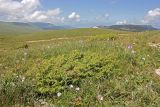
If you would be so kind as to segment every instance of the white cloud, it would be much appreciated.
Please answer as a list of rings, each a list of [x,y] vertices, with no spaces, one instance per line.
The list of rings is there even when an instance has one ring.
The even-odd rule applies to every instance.
[[[62,11],[58,8],[56,9],[45,11],[35,11],[31,14],[29,16],[25,17],[25,20],[32,21],[48,22],[53,22],[51,23],[59,22],[63,22],[64,21],[64,17],[60,17],[58,16],[61,12]]]
[[[44,11],[42,10],[40,10],[41,5],[40,0],[0,0],[0,19],[3,20],[3,19],[7,21],[35,21],[35,22],[37,21],[44,22],[42,21],[54,23],[57,22],[62,22],[64,21],[64,17],[60,17],[59,15],[61,12],[60,8],[53,9]]]
[[[68,17],[69,19],[75,21],[79,22],[80,20],[80,15],[75,12],[72,12]]]
[[[157,9],[151,10],[148,12],[148,15],[153,17],[158,16],[160,16],[160,8],[155,8]]]
[[[121,20],[123,21],[117,21],[116,24],[118,25],[122,25],[127,24],[127,21],[125,20]]]
[[[155,9],[148,11],[147,15],[146,15],[142,21],[143,23],[154,24],[160,24],[160,8],[155,8]]]
[[[107,13],[104,15],[100,15],[96,17],[96,20],[101,21],[105,21],[109,19],[109,14]]]
[[[6,14],[4,13],[9,14],[20,14],[24,13],[23,14],[32,12],[33,11],[39,7],[40,5],[40,4],[39,0],[23,0],[19,1],[11,0],[0,0],[0,5],[1,3],[0,8],[0,12]]]
[[[60,8],[56,8],[58,9],[49,10],[47,11],[47,15],[54,16],[59,15],[61,12]]]

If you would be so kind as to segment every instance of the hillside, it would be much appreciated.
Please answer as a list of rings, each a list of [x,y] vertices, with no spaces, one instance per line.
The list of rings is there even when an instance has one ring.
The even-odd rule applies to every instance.
[[[0,35],[9,35],[7,34],[13,35],[22,34],[36,32],[42,30],[38,28],[27,23],[20,23],[16,22],[18,23],[12,22],[14,23],[10,22],[0,22]]]
[[[15,35],[31,33],[45,30],[56,30],[69,29],[73,27],[65,26],[57,26],[53,24],[48,23],[34,22],[26,22],[28,23],[20,22],[0,22],[0,35],[10,34]]]
[[[133,31],[142,31],[153,30],[157,30],[159,29],[152,27],[154,26],[148,25],[113,25],[109,26],[97,26],[97,28],[104,28],[115,29],[120,30]]]

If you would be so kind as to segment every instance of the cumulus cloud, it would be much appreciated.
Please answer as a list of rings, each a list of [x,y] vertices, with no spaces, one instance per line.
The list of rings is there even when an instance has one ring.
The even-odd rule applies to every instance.
[[[80,15],[75,12],[73,12],[68,16],[68,20],[69,18],[70,20],[79,22],[80,20]]]
[[[0,13],[5,15],[12,16],[16,16],[16,17],[31,13],[32,12],[40,6],[40,4],[39,0],[24,0],[20,1],[10,0],[0,0],[0,5],[1,3],[0,8]]]
[[[121,20],[123,21],[117,21],[116,24],[118,25],[122,25],[127,24],[127,21],[125,20]]]
[[[160,8],[155,8],[155,9],[148,11],[147,15],[146,15],[142,21],[144,23],[153,24],[157,24],[155,23],[160,24]]]
[[[37,21],[44,22],[42,21],[47,22],[54,22],[52,23],[57,22],[63,22],[64,21],[64,17],[60,17],[58,16],[61,12],[62,11],[58,8],[56,9],[45,11],[35,11],[31,14],[29,16],[25,17],[25,20],[32,21]]]
[[[41,6],[40,0],[0,0],[0,19],[2,20],[4,19],[8,21],[36,21],[34,22],[38,21],[43,22],[41,21],[50,22],[60,22],[64,21],[64,17],[60,17],[59,15],[61,12],[61,10],[59,8],[55,9],[48,10],[46,11],[40,10],[40,6]]]

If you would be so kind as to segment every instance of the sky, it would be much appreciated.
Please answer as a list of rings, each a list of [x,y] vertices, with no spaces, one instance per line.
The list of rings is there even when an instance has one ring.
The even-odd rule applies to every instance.
[[[156,27],[160,27],[160,0],[0,0],[0,20],[2,21],[35,22],[43,22],[52,23],[56,25],[67,25],[77,27],[90,27],[100,25],[106,25],[104,26],[110,25],[119,24],[117,25],[128,24],[143,24],[152,25]]]

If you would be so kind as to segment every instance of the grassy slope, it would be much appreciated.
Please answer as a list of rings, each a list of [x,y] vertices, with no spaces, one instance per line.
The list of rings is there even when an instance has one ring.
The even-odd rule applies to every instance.
[[[13,36],[17,35],[31,33],[36,32],[42,30],[38,28],[37,28],[33,26],[34,27],[28,26],[16,25],[12,23],[2,22],[0,22],[0,35],[6,35],[4,36],[9,35],[15,35]]]
[[[61,92],[62,96],[59,98],[54,94],[50,96],[43,91],[54,104],[58,106],[62,105],[71,106],[81,105],[82,106],[126,106],[157,106],[160,102],[159,95],[160,97],[159,77],[155,74],[154,70],[160,67],[160,55],[159,57],[160,50],[156,48],[149,47],[148,43],[154,42],[155,44],[160,43],[160,31],[138,32],[129,32],[112,30],[96,29],[78,29],[74,30],[51,31],[35,33],[28,35],[22,35],[14,37],[5,37],[1,36],[0,43],[2,43],[1,47],[0,60],[1,67],[0,65],[1,74],[6,74],[4,78],[2,75],[1,84],[7,83],[0,89],[2,93],[0,99],[0,105],[10,104],[11,105],[19,103],[24,103],[28,102],[22,98],[27,98],[30,105],[32,103],[33,99],[42,97],[46,98],[43,96],[36,96],[35,90],[42,88],[47,87],[47,83],[40,86],[35,83],[34,79],[37,79],[42,78],[43,81],[51,81],[42,77],[55,76],[59,77],[60,75],[66,78],[72,75],[77,74],[81,77],[73,76],[73,81],[81,78],[82,74],[84,76],[83,72],[79,69],[95,71],[100,72],[99,73],[93,72],[95,75],[91,77],[86,76],[79,85],[80,89],[78,92],[61,85],[61,83],[57,83],[59,84],[52,89],[65,87],[66,89],[62,91],[61,90],[53,91],[54,93]],[[25,41],[36,40],[46,40],[56,38],[66,38],[66,37],[71,39],[59,39],[47,42],[28,43]],[[114,66],[119,69],[117,70],[113,67],[112,71],[108,71],[107,68],[112,68],[112,64],[114,65],[115,62],[119,62],[117,66]],[[102,95],[104,99],[103,101],[99,101],[96,97],[98,95]],[[36,74],[42,72],[47,72],[41,77],[36,75]],[[26,78],[25,82],[21,82],[21,76],[25,76]],[[55,68],[62,73],[53,75],[55,72]],[[107,60],[111,61],[111,65],[105,65],[106,61]],[[105,68],[108,73],[104,75],[102,72],[106,71],[101,68],[101,67]],[[29,48],[25,49],[23,46],[24,44],[28,44]],[[127,48],[129,44],[133,46],[131,50]],[[65,61],[66,61],[64,65],[58,66]],[[132,50],[136,51],[136,53],[132,54]],[[85,57],[81,59],[81,53]],[[58,80],[54,78],[50,80],[53,81]],[[74,83],[74,87],[78,87],[76,83]],[[115,60],[109,60],[108,57],[112,58]],[[48,70],[52,74],[47,74]],[[11,84],[16,83],[16,87]],[[75,68],[71,68],[74,64]],[[141,59],[145,57],[145,60]],[[103,64],[100,67],[99,64]],[[5,85],[10,83],[11,85]],[[42,90],[38,92],[42,93]],[[94,58],[89,58],[92,56]],[[65,75],[67,72],[67,77]],[[95,79],[100,77],[100,79]],[[24,94],[19,94],[22,92]],[[88,62],[86,65],[86,61]],[[2,81],[6,80],[6,82]]]
[[[90,36],[94,36],[98,34],[104,34],[110,32],[112,32],[112,30],[98,29],[76,29],[74,30],[57,30],[51,31],[53,30],[49,31],[43,31],[30,34],[22,34],[15,36],[10,36],[10,33],[8,33],[9,35],[0,36],[0,41],[1,41],[0,43],[6,45],[16,45],[20,43],[21,44],[23,44],[24,43],[25,45],[25,41],[36,40],[47,40],[55,38],[71,37],[75,37]],[[4,46],[0,45],[4,48],[8,46]],[[12,48],[14,47],[9,47]]]

